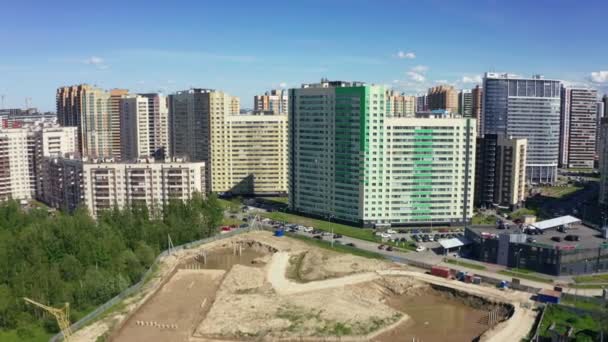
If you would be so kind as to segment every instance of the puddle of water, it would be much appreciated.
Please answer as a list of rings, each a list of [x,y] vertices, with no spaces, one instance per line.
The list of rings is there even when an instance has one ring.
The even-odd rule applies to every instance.
[[[410,316],[410,320],[394,329],[379,336],[376,341],[380,342],[399,341],[422,341],[427,342],[440,341],[471,341],[489,328],[486,324],[482,323],[487,312],[470,307],[457,300],[448,298],[433,290],[430,290],[421,295],[412,295],[394,296],[387,301],[388,305]]]
[[[260,264],[252,263],[252,261],[267,254],[250,248],[243,248],[240,255],[234,253],[232,248],[224,248],[211,251],[207,253],[206,262],[204,264],[202,258],[199,258],[200,262],[194,261],[188,263],[185,268],[192,265],[196,265],[202,269],[218,269],[229,270],[233,265],[238,264],[255,267],[263,266]]]

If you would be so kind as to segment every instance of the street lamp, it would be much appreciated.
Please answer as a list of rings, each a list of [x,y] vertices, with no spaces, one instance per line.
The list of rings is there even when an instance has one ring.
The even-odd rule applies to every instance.
[[[329,216],[328,214],[328,218],[330,229],[331,237],[331,246],[333,249],[334,243],[334,235],[333,226],[331,224],[331,219],[334,217],[331,213]]]

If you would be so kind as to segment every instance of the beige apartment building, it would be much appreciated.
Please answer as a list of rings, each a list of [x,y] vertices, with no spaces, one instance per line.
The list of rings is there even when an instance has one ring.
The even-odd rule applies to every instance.
[[[11,199],[23,200],[32,198],[33,183],[31,154],[28,150],[32,144],[30,136],[27,129],[18,129],[0,129],[0,201]]]
[[[526,194],[525,188],[526,180],[527,138],[512,138],[494,134],[488,134],[482,137],[477,138],[476,172],[475,183],[475,205],[482,207],[504,206],[514,208],[520,207],[525,200]]]
[[[242,194],[265,193],[282,193],[286,192],[287,164],[286,160],[287,128],[285,114],[264,115],[258,112],[254,114],[240,115],[238,107],[239,102],[237,98],[222,92],[208,89],[193,89],[170,95],[170,143],[172,155],[177,157],[186,156],[192,160],[205,161],[208,167],[207,174],[208,189],[213,192]]]
[[[77,127],[46,126],[33,130],[28,133],[30,140],[29,149],[34,149],[33,155],[30,156],[30,162],[32,171],[34,191],[37,199],[43,197],[44,164],[44,158],[49,157],[60,157],[66,154],[73,154],[78,152],[77,133]]]
[[[138,95],[126,96],[121,99],[120,111],[121,113],[120,133],[121,137],[121,159],[127,161],[137,158],[146,157],[155,157],[160,159],[164,159],[169,149],[168,121],[169,123],[168,112],[167,98],[161,94],[140,94]]]
[[[110,125],[110,134],[111,156],[115,158],[121,158],[121,149],[122,145],[121,138],[121,123],[120,104],[121,99],[129,93],[127,89],[111,89],[109,92],[110,96],[108,106]]]
[[[416,110],[416,96],[410,96],[399,93],[393,90],[388,90],[386,100],[387,115],[394,117],[414,117]]]
[[[88,159],[84,158],[82,166],[82,191],[85,204],[92,216],[96,217],[101,211],[116,207],[121,208],[131,205],[145,205],[152,213],[157,213],[171,200],[186,200],[192,198],[194,193],[205,193],[205,162],[188,162],[183,159],[176,158],[169,161],[157,162],[150,158],[146,158],[131,162],[115,162],[111,159]]]
[[[120,146],[120,135],[116,133],[116,127],[118,123],[119,100],[127,91],[118,89],[109,91],[85,84],[80,85],[58,88],[56,97],[58,122],[62,126],[71,126],[78,127],[78,138],[80,146],[79,151],[82,155],[94,157],[108,157],[120,155],[120,151],[115,152],[114,148]]]
[[[275,114],[288,114],[288,95],[287,90],[276,89],[267,92],[262,95],[258,95],[254,96],[254,111],[257,112],[267,111],[271,111]]]
[[[453,113],[458,113],[459,106],[458,105],[458,92],[453,86],[445,85],[440,85],[429,89],[427,96],[428,108],[429,110],[433,110],[442,109],[448,110]]]

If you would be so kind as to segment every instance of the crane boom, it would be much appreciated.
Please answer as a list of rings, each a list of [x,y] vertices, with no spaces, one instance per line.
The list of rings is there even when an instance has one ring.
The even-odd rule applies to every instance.
[[[54,316],[56,320],[63,335],[64,341],[70,341],[71,331],[70,327],[69,314],[69,303],[65,303],[65,305],[63,309],[54,308],[37,302],[24,296],[24,300],[29,303],[40,308]]]

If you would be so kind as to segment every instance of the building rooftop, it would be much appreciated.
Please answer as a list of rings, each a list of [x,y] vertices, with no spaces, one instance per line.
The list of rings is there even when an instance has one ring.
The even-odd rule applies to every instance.
[[[574,223],[579,223],[582,221],[575,217],[568,215],[564,216],[551,219],[537,222],[530,225],[536,228],[543,230],[560,226],[564,225],[568,225]]]
[[[327,88],[350,87],[359,87],[367,85],[365,84],[367,83],[356,81],[340,81],[338,80],[334,81],[330,81],[326,79],[323,79],[318,83],[302,84],[302,88]]]
[[[588,227],[579,223],[574,223],[564,232],[560,232],[554,228],[550,228],[543,230],[543,234],[529,235],[526,236],[535,242],[527,242],[524,244],[536,245],[540,245],[544,247],[560,249],[583,249],[598,248],[603,243],[608,243],[608,241],[602,237],[601,232]],[[479,236],[485,236],[485,238],[494,238],[498,239],[498,235],[503,234],[520,234],[523,232],[518,228],[505,229],[491,228],[487,228],[469,227],[470,230]],[[564,238],[568,235],[576,235],[581,239],[578,241],[566,241]],[[559,242],[552,240],[553,237],[560,237],[561,241]]]

